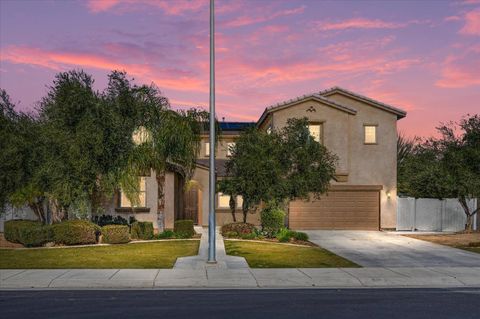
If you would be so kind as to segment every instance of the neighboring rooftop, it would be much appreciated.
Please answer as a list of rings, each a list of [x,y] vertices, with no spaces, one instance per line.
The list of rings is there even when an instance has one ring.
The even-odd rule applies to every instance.
[[[239,134],[246,129],[250,127],[254,127],[256,124],[256,122],[234,122],[218,121],[218,123],[220,130],[220,135],[237,135]],[[208,129],[207,129],[203,131],[204,136],[209,134],[209,133]],[[208,128],[208,122],[207,124],[206,128],[207,126]]]
[[[242,131],[250,127],[251,127],[255,126],[255,122],[231,122],[219,121],[219,125],[221,130],[224,131]]]

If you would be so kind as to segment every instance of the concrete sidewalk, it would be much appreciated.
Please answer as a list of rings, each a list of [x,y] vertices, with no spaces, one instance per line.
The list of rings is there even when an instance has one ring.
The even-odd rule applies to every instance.
[[[199,251],[197,256],[182,257],[178,258],[174,266],[174,269],[194,270],[219,269],[248,269],[249,267],[244,257],[232,256],[226,254],[223,238],[220,232],[220,227],[217,227],[216,232],[216,240],[215,244],[216,250],[216,264],[207,264],[208,256],[208,228],[205,228],[196,226],[195,231],[202,235],[200,240]]]
[[[117,289],[140,288],[156,289],[177,288],[189,289],[202,288],[340,288],[390,288],[413,287],[430,288],[463,287],[480,287],[480,267],[393,268],[322,268],[313,269],[309,268],[297,269],[233,269],[214,267],[208,267],[201,269],[79,269],[31,270],[0,270],[0,289],[28,289],[35,288],[64,289],[68,288],[75,289],[89,288],[94,289]]]

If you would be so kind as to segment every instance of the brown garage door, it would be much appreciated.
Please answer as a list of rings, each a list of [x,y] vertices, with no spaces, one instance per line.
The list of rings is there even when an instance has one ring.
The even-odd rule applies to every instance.
[[[289,209],[289,226],[293,229],[335,229],[358,230],[378,230],[380,223],[379,194],[381,187],[373,186],[351,186],[347,187],[333,187],[328,193],[317,200],[307,201],[301,200],[291,201]]]

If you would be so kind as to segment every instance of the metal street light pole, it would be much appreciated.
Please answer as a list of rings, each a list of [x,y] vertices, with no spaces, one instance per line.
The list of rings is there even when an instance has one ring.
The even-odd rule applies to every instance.
[[[214,41],[215,35],[214,12],[214,0],[210,0],[210,92],[209,105],[210,109],[209,120],[210,127],[209,140],[209,149],[210,147],[209,158],[210,163],[209,168],[209,238],[208,259],[208,263],[216,263],[216,232],[215,199],[216,178],[215,177],[215,48]]]

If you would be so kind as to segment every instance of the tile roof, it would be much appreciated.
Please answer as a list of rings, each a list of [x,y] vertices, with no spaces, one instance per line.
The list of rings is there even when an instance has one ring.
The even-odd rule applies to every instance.
[[[309,99],[316,99],[326,104],[347,112],[352,114],[356,114],[356,110],[353,108],[334,101],[328,98],[327,96],[337,92],[363,101],[372,105],[393,113],[397,115],[399,119],[406,116],[406,112],[398,108],[367,97],[337,86],[328,89],[300,96],[271,105],[266,108],[257,122],[257,125],[261,124],[265,119],[267,115],[273,111],[287,107],[294,103]]]
[[[340,87],[336,86],[319,92],[317,93],[323,96],[327,96],[336,92],[344,93],[345,94],[350,95],[364,101],[375,105],[380,106],[389,111],[396,114],[401,118],[405,117],[406,115],[406,111],[396,107],[379,101],[360,94],[354,92]]]

